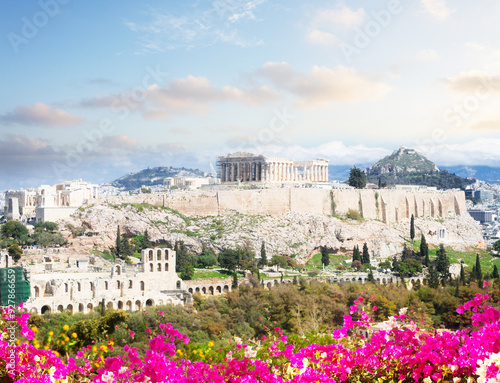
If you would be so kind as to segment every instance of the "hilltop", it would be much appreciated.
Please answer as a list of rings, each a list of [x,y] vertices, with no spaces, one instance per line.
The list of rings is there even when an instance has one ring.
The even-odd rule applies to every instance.
[[[134,190],[144,186],[148,186],[163,185],[164,179],[168,177],[180,176],[185,177],[198,177],[206,175],[203,171],[197,169],[166,167],[155,167],[153,168],[149,168],[133,173],[124,176],[113,181],[112,181],[111,185],[122,190]]]
[[[436,187],[440,189],[463,188],[474,181],[460,177],[445,170],[441,170],[431,161],[413,149],[401,147],[390,155],[376,162],[367,169],[367,178],[369,182],[378,183],[379,179],[383,182],[389,184],[423,185]]]

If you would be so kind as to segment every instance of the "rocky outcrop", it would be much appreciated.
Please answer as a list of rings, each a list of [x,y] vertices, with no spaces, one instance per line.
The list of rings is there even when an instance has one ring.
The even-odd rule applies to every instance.
[[[98,234],[92,237],[81,237],[73,240],[73,245],[82,250],[89,250],[96,246],[100,248],[112,247],[115,243],[117,226],[120,225],[121,232],[131,236],[142,234],[147,229],[152,241],[159,243],[173,243],[177,240],[183,240],[191,252],[199,253],[204,245],[212,248],[217,251],[227,247],[247,245],[259,253],[262,242],[265,242],[268,255],[289,255],[295,258],[298,262],[303,263],[322,246],[326,246],[336,253],[348,254],[356,244],[361,247],[365,241],[372,253],[378,258],[386,258],[401,251],[405,239],[409,234],[409,219],[403,219],[399,223],[387,224],[377,220],[358,221],[341,219],[320,214],[291,212],[281,216],[245,215],[236,213],[216,216],[196,217],[186,217],[174,210],[159,206],[98,204],[78,211],[70,221],[74,226],[85,225]],[[417,240],[422,232],[429,243],[437,245],[441,243],[459,250],[476,246],[483,246],[480,228],[469,216],[457,216],[446,218],[417,218],[415,223]],[[440,232],[445,236],[439,239]]]

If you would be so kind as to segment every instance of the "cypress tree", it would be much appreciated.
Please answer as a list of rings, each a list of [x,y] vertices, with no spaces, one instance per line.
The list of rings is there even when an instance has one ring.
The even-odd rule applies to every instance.
[[[461,285],[465,285],[465,274],[463,266],[463,263],[461,263],[460,276],[460,282],[463,284]]]
[[[428,283],[429,287],[434,288],[438,288],[439,284],[439,274],[437,271],[435,266],[433,265],[430,266],[429,274],[429,278]]]
[[[261,256],[259,261],[259,265],[263,267],[264,266],[266,266],[268,262],[266,252],[264,240],[261,245],[260,256]]]
[[[410,236],[412,243],[415,237],[415,233],[414,220],[414,216],[413,213],[411,217],[410,228]]]
[[[324,266],[328,266],[330,263],[329,255],[328,253],[328,249],[324,246],[322,246],[321,249],[321,255],[322,253],[321,261]]]
[[[457,277],[456,282],[455,297],[459,297],[459,291],[460,283],[460,279],[458,278]]]
[[[353,258],[352,260],[353,262],[357,260],[361,262],[361,257],[359,249],[359,248],[356,244],[353,249]]]
[[[476,279],[478,282],[479,283],[481,282],[483,278],[480,261],[479,256],[479,254],[476,254],[476,266],[475,264]]]
[[[449,271],[450,263],[450,262],[443,244],[441,244],[439,249],[438,249],[436,253],[437,257],[436,262],[436,271],[440,273],[441,277],[441,281],[443,285],[444,286],[451,276]]]
[[[117,256],[120,256],[122,252],[121,244],[121,240],[120,227],[118,224],[116,238],[115,251]]]
[[[365,264],[370,263],[370,257],[366,241],[363,246],[362,255],[362,263]]]
[[[497,264],[495,264],[493,269],[492,276],[493,279],[497,279],[498,280],[500,278],[498,269],[496,265]]]
[[[142,242],[142,249],[152,248],[153,246],[151,242],[149,236],[147,228],[144,233],[144,236]]]
[[[422,233],[421,237],[420,248],[420,257],[424,259],[424,265],[428,267],[429,265],[429,256],[428,245],[426,241],[425,237]]]
[[[373,273],[371,269],[370,268],[370,272],[369,270],[367,281],[370,282],[376,283],[375,282],[375,281]]]
[[[234,271],[233,274],[232,288],[234,289],[238,288],[238,280],[236,271]]]

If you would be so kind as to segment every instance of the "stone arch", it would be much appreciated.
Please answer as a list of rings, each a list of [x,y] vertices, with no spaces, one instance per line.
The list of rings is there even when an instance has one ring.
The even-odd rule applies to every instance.
[[[34,307],[30,309],[30,312],[33,313],[38,313],[38,312],[37,308]]]
[[[129,284],[128,288],[131,289],[133,288],[133,281],[131,280],[129,280]]]
[[[73,306],[74,305],[70,304],[68,305],[66,310],[70,312],[71,313],[73,313]]]
[[[167,304],[171,304],[173,302],[171,298],[168,298],[166,302]]]
[[[198,287],[195,288],[195,293],[200,293],[200,288]]]
[[[223,293],[222,292],[222,290],[221,286],[217,286],[216,288],[216,292],[219,294]]]
[[[146,306],[147,306],[149,307],[154,305],[154,300],[152,299],[148,299],[146,302]]]
[[[117,304],[118,309],[123,309],[123,302],[122,301],[118,301]]]
[[[141,291],[145,291],[145,285],[144,281],[140,281],[140,289]]]
[[[380,283],[380,278],[377,278],[376,281],[378,283]]]
[[[165,269],[164,269],[167,273],[169,270],[169,264],[167,263],[165,263]]]
[[[229,290],[229,286],[228,285],[224,285],[223,289],[224,293],[227,293]]]
[[[159,248],[157,251],[157,259],[159,262],[162,258],[161,254],[161,250]]]
[[[153,272],[154,271],[154,267],[153,263],[150,263],[150,272]]]
[[[44,314],[48,312],[49,314],[51,311],[51,309],[49,305],[46,305],[42,306],[41,310],[41,314]]]
[[[178,280],[176,283],[176,288],[179,289],[181,288],[181,282]]]
[[[158,305],[161,305],[159,306],[163,305],[163,300],[160,299],[158,302]]]
[[[92,303],[88,303],[87,306],[87,310],[88,314],[90,311],[91,313],[93,309],[93,305]]]
[[[91,282],[89,283],[90,291],[94,291],[94,286],[93,282]]]
[[[77,291],[79,291],[80,293],[81,289],[81,283],[79,282],[77,282]]]
[[[193,292],[193,288],[189,288],[188,291],[191,295],[192,294],[195,292]]]
[[[117,281],[117,289],[120,289],[121,285],[120,281]]]
[[[165,260],[168,261],[169,259],[169,252],[167,248],[165,251]]]
[[[57,311],[62,312],[64,311],[64,309],[63,305],[58,305],[57,310]]]
[[[126,307],[127,311],[132,311],[132,303],[130,300],[126,302]]]
[[[78,311],[80,312],[84,312],[84,305],[83,303],[79,303],[78,307]]]
[[[108,290],[109,288],[109,286],[108,281],[106,281],[104,282],[105,286],[105,290]]]
[[[202,292],[205,296],[207,292],[206,287],[202,287]]]
[[[117,275],[121,275],[121,266],[117,265],[116,268],[116,273]]]
[[[352,279],[352,282],[356,282],[356,278],[354,276]]]
[[[414,197],[414,217],[417,218],[419,216],[418,211],[418,206],[417,199],[418,198]]]
[[[66,294],[69,290],[69,286],[68,283],[64,283],[65,291]]]
[[[140,301],[138,300],[136,300],[135,305],[135,307],[136,311],[140,311],[142,309],[142,305]]]
[[[112,309],[113,309],[113,302],[109,301],[106,305],[107,308]]]
[[[157,271],[160,272],[161,272],[161,267],[162,269],[161,264],[162,263],[158,263],[157,266]]]
[[[272,285],[272,283],[270,282],[267,283],[267,288],[270,289],[271,289]]]
[[[382,283],[385,284],[386,284],[386,279],[384,278],[382,278]]]
[[[214,295],[214,287],[212,286],[210,286],[208,290],[210,295]]]
[[[359,283],[363,283],[363,279],[360,277],[359,276],[358,281]]]
[[[153,250],[149,250],[149,261],[153,261]]]
[[[40,290],[38,286],[35,286],[34,289],[34,295],[35,297],[39,297],[40,295]]]

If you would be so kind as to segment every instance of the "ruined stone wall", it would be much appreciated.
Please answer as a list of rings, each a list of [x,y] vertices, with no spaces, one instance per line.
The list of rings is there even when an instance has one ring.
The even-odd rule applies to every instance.
[[[274,188],[274,189],[206,191],[145,194],[131,196],[109,197],[101,199],[112,204],[130,203],[146,203],[171,208],[187,216],[210,216],[234,213],[235,212],[248,215],[269,215],[276,216],[285,215],[288,211],[326,215],[345,216],[350,209],[359,211],[365,219],[376,219],[386,222],[397,222],[412,215],[416,217],[446,217],[452,215],[466,215],[465,202],[465,194],[461,191],[410,191],[386,189],[376,190],[338,190],[295,188]]]

